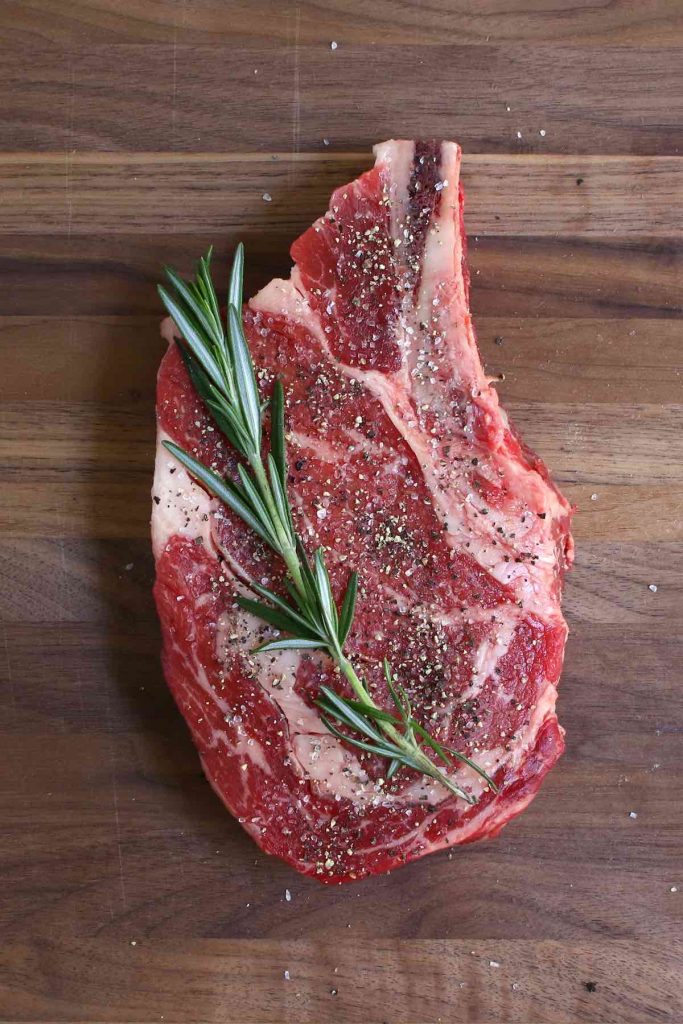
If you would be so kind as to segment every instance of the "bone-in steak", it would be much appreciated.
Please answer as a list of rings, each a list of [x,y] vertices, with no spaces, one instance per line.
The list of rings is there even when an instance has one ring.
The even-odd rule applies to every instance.
[[[385,656],[410,697],[414,715],[437,739],[474,759],[499,785],[497,796],[468,766],[453,767],[460,785],[479,800],[471,807],[437,783],[404,768],[388,783],[386,762],[341,742],[324,727],[314,702],[322,682],[344,693],[344,684],[323,652],[289,651],[252,656],[252,647],[275,632],[234,604],[243,574],[278,589],[282,568],[248,528],[197,485],[160,445],[168,437],[223,473],[235,474],[236,458],[192,389],[168,321],[164,331],[171,342],[158,378],[158,444],[152,525],[165,676],[191,731],[208,778],[224,803],[263,849],[324,882],[341,882],[383,872],[444,847],[493,835],[528,804],[564,747],[554,707],[567,632],[559,605],[563,571],[571,563],[570,506],[550,480],[542,461],[520,442],[482,368],[469,311],[458,145],[393,141],[377,146],[375,168],[334,193],[328,212],[293,245],[291,279],[271,281],[247,306],[244,326],[265,393],[277,374],[286,388],[290,494],[298,529],[311,551],[323,544],[337,598],[355,567],[360,577],[359,601],[347,650],[378,701],[393,711],[381,670]]]

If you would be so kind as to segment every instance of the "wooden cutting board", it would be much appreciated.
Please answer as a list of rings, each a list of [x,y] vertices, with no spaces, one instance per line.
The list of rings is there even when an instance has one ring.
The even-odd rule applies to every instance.
[[[11,1021],[317,1023],[681,1021],[681,657],[683,645],[683,494],[681,81],[683,8],[665,0],[460,2],[263,0],[70,0],[0,5],[0,314],[2,722],[0,1019]],[[474,306],[483,356],[517,425],[576,504],[577,565],[567,582],[565,607],[572,631],[559,708],[569,747],[532,807],[495,841],[439,855],[356,887],[327,889],[261,854],[213,796],[161,676],[147,532],[154,435],[154,376],[162,350],[154,285],[165,260],[185,269],[212,242],[221,268],[238,238],[247,243],[249,292],[289,269],[288,245],[325,207],[330,190],[370,165],[372,143],[393,135],[457,138],[463,145]]]

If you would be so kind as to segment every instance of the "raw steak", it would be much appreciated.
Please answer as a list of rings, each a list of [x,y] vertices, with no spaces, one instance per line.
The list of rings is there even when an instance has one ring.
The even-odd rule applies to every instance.
[[[567,630],[559,607],[563,570],[571,563],[570,506],[550,480],[542,461],[519,441],[483,371],[469,312],[459,148],[455,143],[392,141],[376,146],[376,167],[333,195],[329,211],[294,243],[292,277],[273,281],[247,304],[245,326],[265,396],[276,373],[286,388],[290,494],[300,532],[311,550],[323,544],[337,597],[354,567],[360,572],[359,604],[347,651],[379,701],[393,711],[380,668],[385,655],[411,698],[414,714],[441,741],[469,755],[493,777],[500,790],[495,796],[469,767],[457,768],[457,781],[479,800],[471,807],[438,784],[404,768],[387,784],[387,763],[341,742],[326,730],[313,703],[321,682],[344,690],[326,654],[288,651],[252,656],[250,649],[276,632],[241,610],[233,602],[244,574],[278,588],[282,569],[249,530],[189,478],[159,444],[168,436],[222,472],[234,475],[236,460],[192,390],[167,320],[163,330],[171,343],[158,377],[158,439],[152,527],[157,576],[155,592],[163,633],[163,665],[170,688],[193,734],[206,774],[221,799],[262,849],[326,883],[344,882],[391,869],[441,848],[494,835],[529,803],[564,747],[554,708]]]

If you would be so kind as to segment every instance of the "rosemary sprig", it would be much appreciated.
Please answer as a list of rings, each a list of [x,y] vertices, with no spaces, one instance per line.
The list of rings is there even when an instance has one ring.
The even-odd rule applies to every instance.
[[[442,764],[450,768],[454,760],[468,764],[496,792],[495,784],[479,766],[459,752],[441,745],[413,717],[408,696],[392,675],[389,663],[384,659],[384,675],[397,714],[392,714],[379,707],[343,650],[353,621],[357,598],[357,573],[351,573],[340,608],[335,603],[322,548],[310,560],[295,529],[288,493],[283,388],[279,379],[275,381],[270,402],[270,449],[265,458],[262,453],[262,405],[242,321],[242,287],[244,252],[241,243],[236,250],[229,282],[226,328],[222,322],[210,270],[212,250],[199,260],[194,281],[185,281],[171,268],[165,270],[172,292],[159,285],[160,298],[183,336],[180,350],[193,384],[215,422],[244,461],[238,465],[238,482],[219,475],[173,442],[163,444],[203,487],[225,504],[282,559],[287,569],[286,598],[251,580],[248,586],[259,600],[238,596],[238,605],[288,636],[262,644],[254,653],[296,649],[321,649],[331,657],[355,694],[352,700],[323,685],[316,701],[326,728],[345,742],[388,760],[387,778],[391,779],[401,766],[410,767],[442,784],[451,792],[472,805],[477,800],[458,786],[424,750],[425,745]]]

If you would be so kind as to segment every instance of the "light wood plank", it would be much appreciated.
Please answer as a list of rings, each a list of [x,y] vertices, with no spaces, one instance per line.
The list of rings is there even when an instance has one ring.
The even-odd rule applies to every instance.
[[[183,723],[161,677],[158,655],[158,627],[149,589],[153,566],[144,541],[88,545],[64,542],[63,603],[54,600],[58,588],[46,589],[13,622],[5,615],[4,632],[15,663],[0,662],[0,698],[5,732],[19,738],[23,735],[96,733],[105,720],[108,733],[120,735],[140,731],[185,735]],[[680,662],[683,652],[683,620],[673,625],[668,638],[658,636],[659,643],[644,643],[648,627],[624,631],[622,625],[573,618],[569,654],[561,688],[561,719],[571,735],[565,758],[580,768],[586,758],[613,769],[623,767],[624,747],[630,746],[634,771],[645,787],[650,753],[654,762],[667,760],[663,785],[670,785],[670,771],[678,771],[675,756],[676,736],[662,728],[662,709],[670,702],[674,713],[679,700]],[[101,557],[100,590],[89,584],[82,567],[99,551]],[[13,694],[11,684],[18,666],[33,685]],[[600,742],[609,718],[618,749]],[[37,590],[39,571],[30,573],[30,584]],[[592,675],[600,677],[600,687],[585,684]],[[642,689],[646,687],[651,699],[641,706]],[[2,550],[12,558],[11,544]],[[135,704],[136,716],[131,718],[131,702]],[[548,825],[554,809],[547,807]],[[111,628],[104,634],[103,621]],[[118,667],[126,667],[119,679]],[[567,577],[570,590],[574,579]]]
[[[580,405],[509,402],[506,407],[528,445],[541,451],[559,480],[576,483],[637,484],[679,483],[683,453],[683,405],[670,406],[641,404],[629,406],[584,403]]]
[[[555,402],[619,403],[628,404],[680,402],[683,397],[683,347],[681,343],[683,324],[674,320],[550,318],[501,318],[479,317],[475,323],[480,348],[488,371],[493,377],[503,372],[505,379],[497,386],[502,402],[536,400],[548,404]],[[2,342],[2,328],[0,320],[0,346]]]
[[[82,401],[17,401],[0,403],[0,478],[3,482],[2,531],[13,536],[136,538],[148,536],[150,488],[154,453],[154,424],[150,412],[157,358],[156,341],[153,355],[146,357],[148,373],[143,392],[130,388],[118,368],[109,376],[109,362],[97,355],[89,370],[94,374],[88,398],[96,398],[99,380],[105,379],[104,387],[135,394],[133,403]],[[682,459],[683,407],[671,404],[581,404],[510,401],[503,395],[506,407],[523,435],[542,455],[579,511],[574,524],[578,540],[668,541],[683,537],[683,489],[679,478]],[[82,382],[88,381],[88,363],[82,361]]]
[[[42,468],[33,467],[34,474],[48,478],[29,482],[16,473],[16,480],[6,471],[2,485],[4,510],[0,514],[0,528],[8,535],[20,538],[72,538],[82,536],[99,539],[148,540],[149,529],[152,449],[150,444],[148,468],[124,480],[114,478],[111,470],[75,471],[69,480],[64,480],[65,472],[48,473]],[[607,541],[619,538],[626,542],[683,540],[683,487],[679,484],[622,484],[608,485],[594,481],[580,484],[563,483],[563,491],[578,509],[574,522],[573,532],[578,541]]]
[[[486,44],[492,38],[523,43],[569,41],[601,46],[631,42],[667,47],[683,41],[680,11],[667,0],[651,0],[646,4],[633,0],[616,0],[608,5],[566,1],[555,5],[527,0],[513,0],[497,11],[493,28],[491,14],[479,1],[455,6],[443,0],[430,6],[428,14],[408,0],[382,0],[368,9],[351,0],[333,0],[322,5],[306,0],[297,4],[287,0],[274,5],[266,0],[256,0],[247,6],[233,0],[197,0],[182,10],[171,0],[158,0],[152,7],[143,0],[70,0],[57,4],[52,0],[34,0],[30,3],[5,2],[0,10],[0,25],[6,38],[21,43],[38,39],[66,45],[129,42],[141,43],[172,42],[180,30],[184,40],[200,43],[259,40],[270,45],[288,45],[295,30],[301,43],[328,45],[333,38],[347,43],[380,40],[383,45],[442,44],[446,36],[474,45]]]
[[[675,320],[499,317],[480,316],[476,321],[478,340],[487,371],[494,377],[505,374],[498,387],[502,401],[578,402],[636,404],[676,403],[683,395],[683,368],[682,325]],[[161,310],[155,315],[135,317],[66,317],[52,316],[0,317],[0,363],[6,370],[0,385],[0,398],[5,401],[54,400],[116,404],[126,400],[154,401],[156,373],[165,344],[159,337]]]
[[[325,212],[333,189],[352,179],[374,163],[370,152],[345,156],[274,153],[269,155],[79,154],[52,155],[6,154],[0,158],[0,228],[9,233],[67,233],[71,238],[85,234],[142,234],[161,231],[215,232],[216,237],[262,229],[293,234]],[[467,193],[467,227],[470,235],[598,237],[618,233],[620,237],[682,237],[683,217],[677,198],[683,193],[683,157],[626,157],[494,156],[465,154],[462,176]]]
[[[47,516],[44,536],[31,535],[30,529],[3,530],[0,604],[3,620],[8,623],[34,622],[105,622],[115,614],[132,623],[141,615],[154,618],[149,596],[152,580],[149,546],[141,521],[135,537],[122,520],[102,532],[81,520],[79,531],[58,533],[50,531],[50,521]],[[574,568],[566,580],[565,607],[572,624],[598,623],[636,630],[647,642],[683,631],[683,558],[680,543],[641,541],[627,544],[611,538],[605,541],[582,540]],[[656,594],[648,590],[651,583],[658,587]],[[67,521],[62,507],[62,526]]]
[[[562,482],[643,485],[679,484],[683,455],[683,405],[647,405],[546,403],[513,401],[505,407],[527,442],[541,453]],[[0,403],[0,457],[4,459],[4,477],[11,482],[25,480],[29,471],[34,483],[54,483],[57,474],[63,479],[73,470],[125,470],[132,474],[149,472],[153,461],[154,424],[148,407],[141,403],[100,408],[92,403],[72,403],[53,401]]]
[[[58,235],[5,235],[0,248],[0,270],[5,285],[0,293],[0,315],[51,316],[159,315],[159,303],[155,286],[166,262],[189,274],[198,255],[214,243],[216,267],[225,266],[240,237],[247,247],[245,294],[253,294],[275,276],[288,276],[290,269],[289,248],[294,237],[309,225],[309,220],[287,235],[268,231],[236,233],[219,236],[213,231],[204,234],[92,235],[72,239]],[[481,315],[504,317],[669,319],[682,317],[680,278],[683,274],[683,246],[679,240],[606,238],[574,239],[570,237],[469,237],[469,261],[472,274],[472,308],[476,319]]]
[[[222,1021],[240,1005],[240,1021],[312,1024],[322,1019],[333,1024],[379,1024],[389,1019],[399,1024],[425,1019],[484,1024],[542,1021],[546,1024],[566,1024],[563,1007],[571,1006],[574,1020],[589,1022],[619,1020],[625,1024],[671,1019],[680,1006],[676,949],[661,943],[638,944],[627,940],[565,944],[549,942],[502,943],[448,942],[418,940],[366,943],[350,939],[320,943],[203,941],[166,943],[157,940],[131,948],[129,943],[66,938],[35,943],[15,943],[2,954],[5,971],[17,994],[16,1004],[23,1019],[118,1020],[111,993],[129,1021],[151,1021],[150,1007],[167,1022]],[[48,990],[32,991],[22,980],[35,971],[40,959],[50,981],[59,978],[59,999]],[[589,979],[597,986],[593,993],[585,989]],[[288,968],[292,981],[284,980]],[[547,991],[555,993],[549,1004]]]

